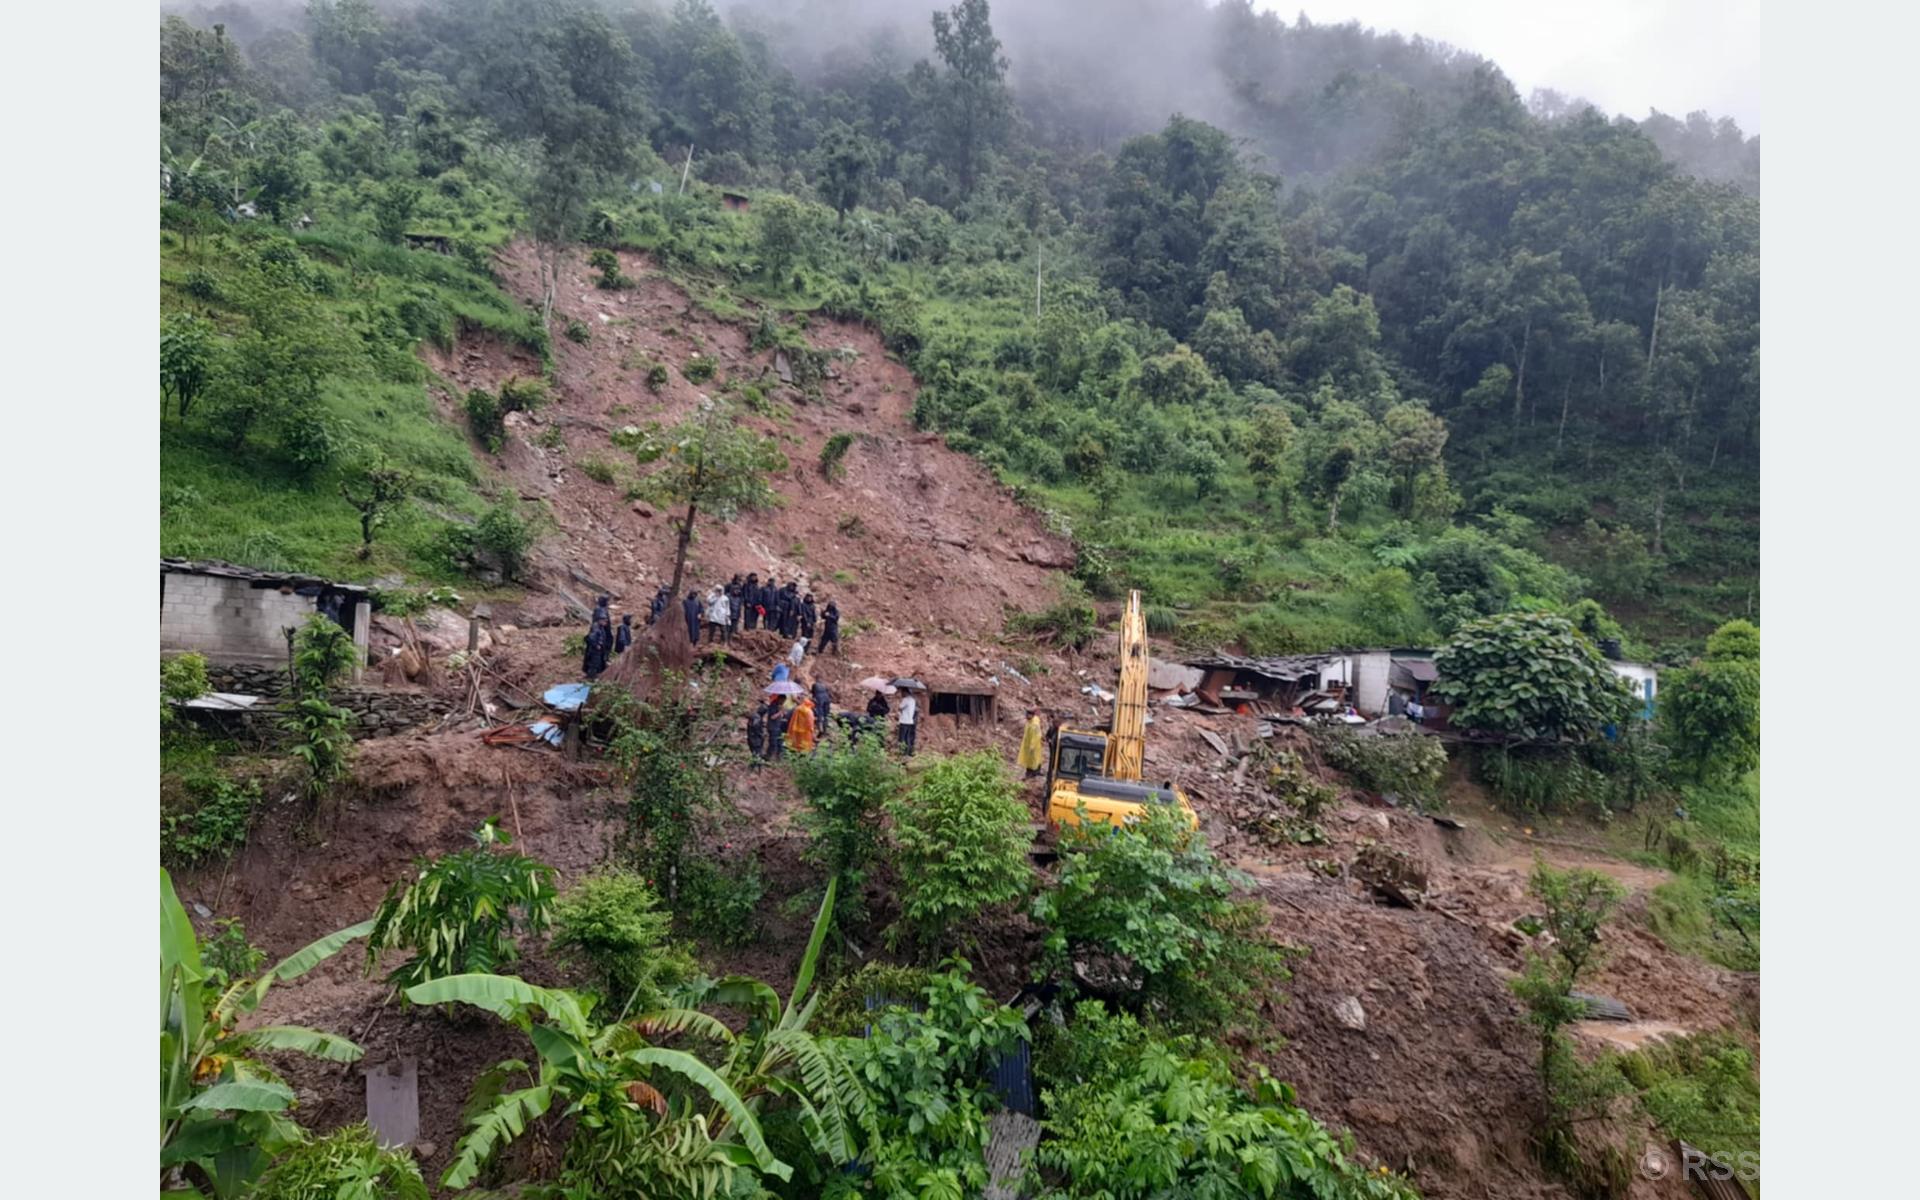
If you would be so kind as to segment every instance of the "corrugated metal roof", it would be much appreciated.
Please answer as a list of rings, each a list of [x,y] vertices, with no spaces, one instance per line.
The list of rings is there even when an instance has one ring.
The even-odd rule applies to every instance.
[[[1250,672],[1271,679],[1287,682],[1294,682],[1311,675],[1316,675],[1343,657],[1339,654],[1325,654],[1256,658],[1245,657],[1223,653],[1185,659],[1187,666],[1203,669],[1219,668]]]
[[[322,577],[302,573],[266,571],[237,565],[218,560],[192,560],[162,557],[160,561],[162,573],[170,573],[213,576],[295,586],[318,586],[365,595],[370,589],[364,585],[338,582]]]
[[[1415,681],[1431,683],[1438,679],[1438,670],[1433,661],[1426,659],[1394,659],[1392,665],[1395,670],[1403,671]]]

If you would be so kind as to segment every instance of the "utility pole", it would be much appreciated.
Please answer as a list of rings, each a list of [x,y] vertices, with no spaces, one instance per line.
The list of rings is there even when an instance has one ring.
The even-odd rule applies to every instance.
[[[690,142],[683,168],[683,172],[677,194],[683,195],[690,170],[690,165],[694,150],[694,146]]]
[[[1041,299],[1043,243],[1036,239],[1036,275],[1035,316],[1037,322],[1041,313]]]

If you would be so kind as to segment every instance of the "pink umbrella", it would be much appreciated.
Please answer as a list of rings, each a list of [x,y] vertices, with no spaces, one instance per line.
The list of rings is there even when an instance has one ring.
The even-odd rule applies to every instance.
[[[874,676],[861,680],[859,686],[864,689],[879,692],[884,695],[890,695],[895,694],[897,690],[888,679],[882,677]]]
[[[772,683],[764,689],[766,694],[786,696],[805,695],[805,689],[790,680],[783,680]]]

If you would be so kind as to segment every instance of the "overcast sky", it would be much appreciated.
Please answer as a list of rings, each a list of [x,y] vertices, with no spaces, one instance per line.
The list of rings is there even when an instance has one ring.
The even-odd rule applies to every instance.
[[[1762,0],[1255,0],[1289,20],[1303,10],[1312,22],[1334,24],[1355,18],[1365,25],[1446,42],[1495,61],[1515,84],[1523,98],[1537,86],[1588,99],[1608,112],[1643,118],[1651,107],[1679,117],[1698,109],[1734,117],[1748,135],[1761,132],[1760,44]]]

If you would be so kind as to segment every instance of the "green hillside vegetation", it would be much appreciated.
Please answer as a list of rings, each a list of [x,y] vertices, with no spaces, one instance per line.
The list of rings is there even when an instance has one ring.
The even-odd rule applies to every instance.
[[[1363,81],[1345,115],[1322,106],[1316,145],[1333,145],[1344,122],[1376,131],[1365,156],[1317,166],[1314,147],[1251,134],[1283,113],[1235,112],[1236,134],[1164,111],[1104,152],[1088,149],[1086,115],[1056,91],[1016,89],[984,3],[940,13],[926,57],[886,39],[810,64],[776,18],[742,12],[735,30],[705,5],[455,2],[391,12],[343,0],[286,29],[212,30],[172,16],[163,24],[164,310],[212,320],[219,350],[203,402],[163,421],[163,548],[363,575],[385,564],[428,576],[456,570],[446,534],[485,506],[487,470],[453,425],[431,421],[409,345],[478,331],[539,348],[541,323],[487,278],[487,252],[512,235],[650,250],[712,310],[762,327],[759,307],[871,319],[923,381],[916,418],[991,465],[1076,538],[1083,582],[1098,595],[1133,586],[1182,613],[1181,637],[1272,651],[1380,641],[1430,641],[1478,614],[1599,599],[1648,654],[1695,640],[1726,616],[1757,616],[1757,200],[1680,172],[1641,126],[1574,106],[1526,108],[1494,67],[1420,43],[1255,16],[1230,3],[1208,11],[1217,69],[1228,77],[1325,53]],[[337,486],[383,453],[418,476],[420,497],[389,519],[368,561],[358,558],[358,517]],[[252,338],[260,354],[296,355],[307,383],[263,404],[245,382]],[[405,231],[451,236],[454,258],[396,245]],[[265,312],[316,311],[277,347]],[[711,186],[748,190],[752,212],[722,210]],[[217,212],[250,197],[262,219],[228,224]],[[688,142],[696,147],[688,193],[677,193]]]

